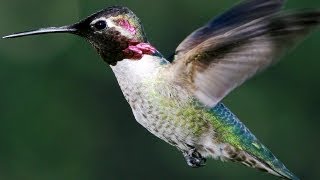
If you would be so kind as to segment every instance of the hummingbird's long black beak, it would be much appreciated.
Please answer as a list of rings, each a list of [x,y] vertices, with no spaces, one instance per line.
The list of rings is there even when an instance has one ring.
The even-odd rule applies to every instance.
[[[37,35],[43,34],[56,33],[76,33],[77,31],[77,30],[73,25],[71,26],[54,27],[42,28],[41,28],[37,30],[28,31],[17,33],[16,33],[2,37],[3,39],[10,38],[14,38],[26,36]]]

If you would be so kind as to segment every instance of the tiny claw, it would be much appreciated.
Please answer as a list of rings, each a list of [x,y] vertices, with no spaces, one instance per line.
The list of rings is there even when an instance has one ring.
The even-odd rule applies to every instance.
[[[201,154],[194,148],[189,151],[184,153],[184,156],[186,161],[188,165],[189,166],[193,168],[197,168],[202,167],[206,165],[206,158],[203,158]]]

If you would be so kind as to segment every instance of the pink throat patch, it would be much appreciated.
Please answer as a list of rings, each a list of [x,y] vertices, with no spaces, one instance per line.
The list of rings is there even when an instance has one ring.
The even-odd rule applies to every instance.
[[[124,54],[127,59],[131,59],[138,60],[142,58],[144,54],[152,55],[153,54],[157,51],[156,50],[154,47],[147,43],[131,43],[124,51],[123,49]]]
[[[136,34],[136,28],[135,27],[131,25],[129,21],[124,19],[120,19],[118,22],[119,25],[127,30],[132,34],[134,34],[132,35]]]

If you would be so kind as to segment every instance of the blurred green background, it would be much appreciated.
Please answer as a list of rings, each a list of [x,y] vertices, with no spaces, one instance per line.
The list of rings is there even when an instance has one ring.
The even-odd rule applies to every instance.
[[[110,69],[87,43],[78,37],[67,35],[48,35],[10,40],[0,40],[0,180],[85,180],[134,179],[256,179],[267,180],[276,178],[240,165],[209,160],[206,167],[198,169],[188,168],[180,152],[150,134],[136,123],[129,107],[124,98]],[[320,179],[319,151],[320,145],[319,115],[320,99],[320,31],[313,34],[295,50],[284,58],[280,64],[246,83],[231,94],[224,101],[254,133],[265,144],[284,162],[289,169],[303,179]],[[43,0],[1,0],[0,13],[0,35],[47,26],[70,24],[98,10],[111,5],[124,5],[130,7],[142,20],[150,40],[164,55],[169,56],[184,37],[216,15],[234,4],[238,0],[227,0],[221,1],[205,0],[197,2],[189,0],[179,1],[164,0],[160,1],[104,0],[57,0],[53,1]],[[320,8],[320,0],[289,0],[285,8]]]

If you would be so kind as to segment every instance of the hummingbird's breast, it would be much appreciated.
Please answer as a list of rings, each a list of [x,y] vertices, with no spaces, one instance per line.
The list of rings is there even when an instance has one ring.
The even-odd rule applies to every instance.
[[[201,110],[196,114],[193,110],[192,106],[196,106],[190,93],[184,88],[173,83],[167,73],[167,65],[162,65],[157,57],[146,55],[139,61],[131,60],[125,60],[118,62],[118,64],[112,68],[115,74],[125,97],[131,107],[136,120],[149,131],[158,137],[175,146],[182,150],[189,148],[188,145],[194,145],[194,142],[201,142],[199,141],[211,128],[211,124],[199,118],[202,118]]]

